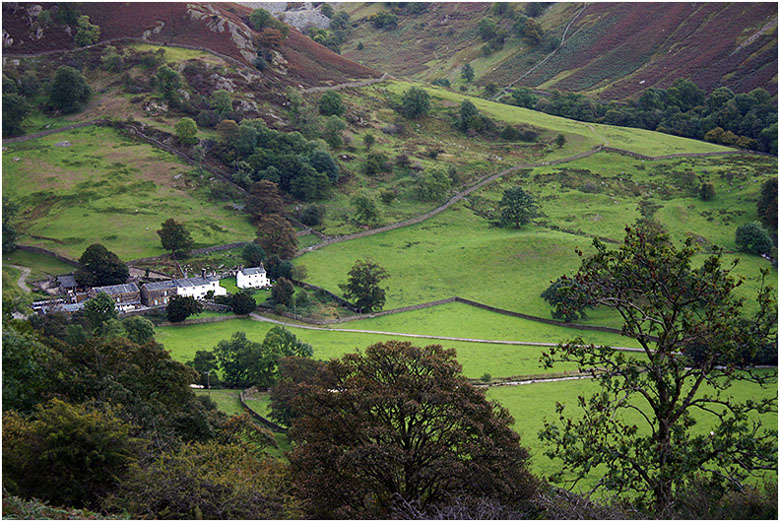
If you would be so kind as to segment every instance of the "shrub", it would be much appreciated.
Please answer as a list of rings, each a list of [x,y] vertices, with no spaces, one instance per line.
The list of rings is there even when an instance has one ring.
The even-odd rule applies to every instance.
[[[334,115],[341,116],[345,113],[346,109],[342,101],[341,95],[337,91],[327,90],[321,97],[318,103],[319,112],[323,115],[328,116]]]
[[[430,97],[424,89],[412,87],[404,92],[400,104],[397,109],[400,114],[409,119],[415,119],[425,115],[430,111]]]
[[[386,155],[382,153],[373,152],[368,154],[364,168],[367,175],[373,176],[380,172],[390,172],[392,168]]]
[[[316,226],[320,225],[325,214],[325,208],[320,205],[312,204],[305,207],[300,217],[300,221],[304,224],[310,226]]]
[[[772,241],[768,233],[759,222],[753,222],[741,226],[736,229],[735,238],[735,242],[739,250],[759,255],[770,253],[773,245]]]
[[[70,66],[63,66],[58,68],[51,86],[49,99],[49,103],[56,109],[60,110],[64,113],[72,113],[80,111],[86,104],[91,94],[91,90],[85,78],[82,73]]]
[[[198,143],[197,132],[197,126],[195,121],[188,117],[184,117],[175,124],[175,134],[178,141],[183,144],[190,146]]]
[[[711,201],[715,196],[715,186],[711,183],[703,183],[700,188],[699,193],[700,198],[705,201]]]

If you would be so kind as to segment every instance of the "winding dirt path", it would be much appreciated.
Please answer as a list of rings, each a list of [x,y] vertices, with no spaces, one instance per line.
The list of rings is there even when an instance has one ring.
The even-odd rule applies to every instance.
[[[27,286],[26,281],[31,272],[30,268],[18,265],[9,264],[6,266],[12,267],[21,271],[21,274],[17,282],[20,289],[26,293],[31,293],[31,289]]]

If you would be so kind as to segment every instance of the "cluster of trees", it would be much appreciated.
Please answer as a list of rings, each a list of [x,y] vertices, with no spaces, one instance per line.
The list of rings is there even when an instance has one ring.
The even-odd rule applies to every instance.
[[[197,379],[196,371],[171,359],[170,354],[154,341],[152,324],[142,317],[123,320],[123,330],[93,328],[84,317],[52,314],[29,321],[7,320],[3,322],[3,493],[37,499],[58,506],[69,506],[140,518],[301,518],[299,503],[291,496],[292,486],[284,465],[266,455],[265,449],[275,444],[272,435],[243,416],[230,418],[216,410],[214,403],[193,393],[189,385]],[[83,336],[73,334],[81,326]]]
[[[330,20],[328,29],[312,27],[307,29],[306,34],[314,41],[329,48],[340,55],[341,50],[340,46],[348,40],[351,32],[349,24],[350,15],[344,11],[334,12],[333,8],[328,4],[324,4],[321,8],[321,12]]]
[[[297,339],[295,335],[282,327],[277,326],[268,331],[262,343],[250,341],[244,332],[235,332],[229,340],[220,341],[212,350],[197,350],[194,359],[187,364],[203,375],[210,373],[210,385],[222,384],[229,387],[246,388],[257,386],[261,388],[268,388],[274,385],[278,379],[278,362],[281,358],[293,356],[300,357],[312,357],[313,348]],[[217,371],[222,375],[218,377]]]
[[[223,162],[235,167],[234,181],[248,189],[254,182],[264,180],[273,182],[282,190],[304,201],[310,201],[325,198],[330,194],[332,184],[336,182],[340,175],[340,168],[323,142],[318,140],[308,140],[299,132],[285,132],[269,129],[263,120],[243,120],[240,125],[231,120],[222,121],[217,127],[219,141],[214,150]],[[344,123],[335,115],[330,117]]]
[[[736,94],[727,87],[718,88],[708,95],[688,79],[678,79],[668,89],[656,88],[648,89],[628,106],[605,104],[578,94],[554,91],[550,97],[537,97],[526,87],[516,88],[505,102],[577,120],[640,128],[767,152],[777,154],[777,109],[769,93],[763,89],[755,89],[749,93]]]
[[[535,19],[543,13],[548,4],[536,2],[526,4],[524,11],[515,11],[512,4],[503,3],[494,3],[491,9],[491,16],[487,16],[481,19],[477,28],[479,36],[485,43],[482,48],[482,53],[487,56],[503,48],[507,39],[513,34],[531,47],[541,46],[548,51],[552,51],[558,46],[559,40],[551,35],[546,35],[542,27]]]

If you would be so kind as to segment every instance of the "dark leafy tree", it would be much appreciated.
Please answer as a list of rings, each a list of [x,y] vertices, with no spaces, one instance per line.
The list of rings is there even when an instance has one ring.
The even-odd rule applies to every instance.
[[[386,289],[379,286],[381,282],[390,276],[385,269],[376,263],[368,259],[357,260],[348,273],[348,283],[339,285],[343,292],[346,299],[354,299],[356,308],[361,312],[365,313],[380,310],[384,306]]]
[[[94,297],[85,302],[83,310],[84,315],[89,321],[92,327],[96,332],[100,332],[101,328],[112,320],[116,320],[118,316],[118,312],[115,304],[112,298],[104,292],[100,292]]]
[[[337,91],[329,90],[324,92],[318,102],[319,113],[326,116],[343,116],[346,110],[346,108],[343,103],[341,95]]]
[[[412,87],[404,92],[398,107],[398,112],[406,118],[415,119],[426,115],[430,110],[431,106],[429,94],[424,89],[416,87]]]
[[[127,338],[138,345],[142,345],[154,341],[154,324],[149,320],[143,317],[137,316],[127,318],[122,321],[122,325],[124,329]]]
[[[16,247],[16,240],[18,236],[16,229],[11,222],[18,212],[18,206],[6,196],[3,196],[2,201],[2,252],[5,254],[12,252]]]
[[[560,345],[541,358],[547,368],[557,361],[575,362],[580,370],[591,374],[598,382],[601,390],[591,397],[578,399],[585,416],[574,419],[562,403],[556,406],[560,422],[547,422],[541,437],[552,445],[547,454],[563,462],[563,471],[554,478],[579,480],[597,469],[602,479],[596,484],[620,495],[629,493],[636,506],[650,508],[657,517],[667,516],[677,494],[696,479],[705,478],[727,489],[738,488],[752,471],[777,468],[777,435],[755,423],[756,415],[776,410],[776,399],[741,401],[728,391],[733,383],[743,381],[766,385],[771,376],[754,370],[743,362],[745,350],[752,353],[776,336],[777,309],[772,290],[765,287],[758,294],[758,313],[747,321],[742,312],[744,300],[733,295],[739,284],[721,264],[720,251],[692,267],[697,248],[689,238],[679,250],[658,228],[642,228],[628,229],[621,248],[612,251],[595,239],[596,255],[584,259],[576,278],[592,304],[613,308],[623,317],[623,334],[636,340],[643,352],[632,357],[608,347],[585,346],[580,338]],[[692,343],[708,346],[707,356],[695,364],[683,353]],[[694,412],[709,417],[714,424],[709,434],[692,430]]]
[[[499,204],[500,212],[500,222],[502,226],[513,226],[517,228],[528,223],[538,215],[538,206],[534,197],[529,194],[520,186],[516,186],[505,190]]]
[[[181,322],[191,315],[198,315],[203,311],[203,307],[197,300],[192,297],[186,296],[177,296],[172,297],[169,302],[166,309],[166,315],[169,322]]]
[[[371,134],[365,134],[363,137],[363,142],[365,146],[366,150],[370,150],[376,141],[375,137]]]
[[[555,281],[540,295],[552,308],[552,317],[569,322],[579,319],[587,319],[585,309],[589,307],[588,296],[584,293],[584,289],[575,279],[567,277],[560,277]]]
[[[440,200],[446,195],[452,184],[447,169],[442,166],[438,165],[426,169],[418,184],[417,190],[418,196],[421,200],[432,201]]]
[[[488,41],[496,37],[497,31],[497,26],[495,21],[488,17],[486,17],[481,19],[478,25],[478,32],[483,41]]]
[[[172,101],[178,97],[177,90],[183,87],[183,80],[181,74],[175,71],[166,65],[160,65],[155,74],[155,79],[158,89],[168,101]]]
[[[256,307],[256,303],[254,299],[250,294],[243,292],[236,292],[231,298],[230,306],[231,306],[233,313],[241,315],[248,314],[254,311]]]
[[[259,221],[265,216],[273,214],[281,214],[283,210],[283,202],[276,183],[266,180],[261,180],[252,185],[247,202],[247,208],[254,221]]]
[[[376,29],[380,29],[391,30],[397,27],[398,20],[398,16],[394,14],[387,11],[381,11],[375,14],[368,18]]]
[[[485,400],[484,392],[472,387],[462,375],[453,350],[445,350],[440,346],[416,347],[407,342],[389,341],[368,347],[365,354],[349,354],[327,363],[329,379],[299,386],[292,408],[301,414],[293,420],[290,435],[297,443],[289,457],[295,478],[314,518],[388,518],[396,503],[418,503],[423,507],[446,504],[454,498],[523,502],[535,492],[536,482],[526,469],[527,451],[519,445],[519,437],[510,427],[513,420],[504,408]]]
[[[206,519],[229,520],[302,519],[303,513],[289,492],[292,485],[285,465],[277,459],[259,456],[251,446],[244,444],[223,444],[217,441],[205,443],[193,443],[169,449],[151,461],[133,465],[118,491],[103,502],[103,508],[115,512],[125,512],[135,519]]]
[[[262,265],[266,257],[265,250],[261,246],[254,243],[248,243],[242,250],[242,258],[246,267],[258,267]]]
[[[381,172],[392,172],[392,166],[389,161],[389,160],[385,154],[378,152],[372,152],[367,155],[366,162],[364,166],[364,170],[367,175],[373,176]]]
[[[77,70],[69,66],[63,66],[58,68],[50,88],[49,102],[52,107],[65,113],[74,113],[80,111],[86,104],[91,94],[91,90],[84,76]]]
[[[772,240],[768,233],[759,222],[752,222],[740,226],[736,229],[735,236],[735,241],[737,248],[741,251],[752,253],[757,255],[768,254],[770,253],[773,245]]]
[[[290,305],[294,292],[294,287],[291,281],[284,277],[279,277],[273,285],[271,295],[274,303],[284,305]]]
[[[472,102],[464,99],[461,104],[458,113],[456,125],[458,129],[464,132],[469,131],[481,131],[484,127],[484,119]]]
[[[274,27],[275,20],[272,14],[268,11],[261,8],[254,9],[250,14],[249,17],[250,22],[257,31],[261,30],[267,27]]]
[[[50,355],[49,348],[36,339],[32,332],[26,332],[4,323],[2,337],[2,362],[3,366],[2,387],[2,411],[13,410],[24,413],[29,411],[40,402],[43,391],[47,388],[47,384],[44,373],[44,366]]]
[[[346,124],[342,118],[336,115],[331,115],[326,119],[322,136],[331,148],[340,148],[344,144],[342,132],[346,129]]]
[[[321,383],[325,379],[317,374],[327,367],[324,362],[305,357],[283,357],[277,361],[279,378],[271,390],[270,406],[271,410],[270,417],[285,426],[289,426],[294,418],[303,413],[293,408],[293,402],[298,392],[298,387],[305,384],[313,384],[317,379]]]
[[[96,243],[88,247],[79,259],[81,267],[75,271],[75,278],[80,285],[87,286],[104,286],[109,285],[122,284],[126,282],[129,276],[129,270],[126,264],[115,254],[106,249],[102,244]]]
[[[270,255],[277,255],[281,258],[286,259],[291,259],[295,254],[297,250],[297,237],[293,228],[286,219],[278,214],[270,214],[262,217],[258,225],[256,242]]]
[[[555,142],[558,147],[558,148],[562,148],[565,145],[566,141],[566,137],[562,134],[557,134]]]
[[[777,191],[778,181],[776,177],[764,182],[761,189],[761,194],[757,203],[757,210],[759,219],[766,229],[772,231],[777,232],[777,223],[778,219],[777,214],[778,208]]]
[[[182,257],[187,255],[192,248],[194,243],[189,232],[183,224],[174,220],[173,218],[170,218],[162,224],[162,228],[156,232],[160,237],[161,243],[163,248],[171,252],[172,257]]]
[[[26,497],[36,497],[58,505],[81,507],[96,507],[99,498],[115,489],[131,463],[139,457],[144,445],[142,440],[131,436],[131,425],[117,418],[110,409],[104,412],[54,399],[38,408],[29,421],[14,413],[3,414],[3,485],[13,493]]]
[[[353,195],[350,201],[355,209],[354,219],[359,223],[368,224],[374,224],[378,222],[380,215],[379,210],[373,197],[367,193],[361,191]]]
[[[293,278],[292,275],[293,264],[288,260],[282,260],[279,256],[274,254],[267,258],[266,267],[268,278],[272,280],[276,280],[283,277],[289,280]]]
[[[219,363],[217,358],[213,351],[207,350],[198,350],[192,360],[187,362],[186,365],[191,367],[199,373],[200,377],[200,384],[209,388],[220,383],[219,377],[216,371],[219,367]]]
[[[17,94],[7,94],[3,93],[2,102],[3,106],[2,111],[3,116],[2,127],[3,136],[13,136],[23,134],[22,123],[29,114],[31,110],[30,106],[23,97]]]
[[[712,201],[715,197],[715,186],[711,183],[703,183],[700,187],[699,194],[700,198],[705,201]]]
[[[474,71],[472,65],[468,63],[462,67],[461,72],[461,77],[467,82],[471,82],[474,78]]]
[[[314,204],[306,206],[301,213],[300,220],[303,224],[310,226],[317,226],[321,224],[326,212],[325,206]]]

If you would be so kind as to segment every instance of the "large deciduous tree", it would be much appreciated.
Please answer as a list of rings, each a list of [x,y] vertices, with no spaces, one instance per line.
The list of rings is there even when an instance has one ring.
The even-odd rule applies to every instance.
[[[504,191],[499,207],[501,212],[500,217],[500,223],[504,226],[513,226],[517,228],[530,222],[531,219],[538,215],[538,206],[535,201],[535,199],[520,186],[515,186]]]
[[[380,310],[384,306],[386,289],[379,286],[381,282],[390,276],[385,269],[376,263],[368,259],[357,260],[348,273],[348,283],[339,286],[344,293],[345,298],[355,300],[355,305],[358,310],[365,313]]]
[[[91,90],[84,76],[77,70],[69,66],[61,66],[57,71],[50,88],[49,102],[52,107],[65,113],[72,113],[80,111],[86,104],[91,94]]]
[[[319,113],[326,116],[336,115],[334,116],[341,116],[345,113],[346,109],[342,101],[341,95],[337,91],[329,90],[324,92],[318,102]]]
[[[88,319],[94,330],[98,331],[107,323],[112,320],[116,320],[118,316],[118,312],[115,304],[112,298],[104,292],[100,292],[94,297],[86,301],[83,309],[85,317]]]
[[[768,233],[759,222],[751,222],[738,227],[735,232],[735,244],[740,251],[748,252],[758,255],[768,254],[771,250],[773,243]]]
[[[431,106],[429,94],[423,89],[415,87],[410,87],[402,96],[400,104],[397,109],[400,114],[407,118],[414,119],[424,116],[429,112]]]
[[[197,300],[192,297],[186,296],[172,296],[166,308],[166,315],[169,322],[179,322],[183,321],[188,317],[192,315],[196,315],[201,313],[203,309],[202,305]]]
[[[777,224],[778,216],[777,217],[778,206],[777,193],[778,181],[776,177],[763,182],[761,194],[757,203],[757,208],[758,216],[761,222],[768,230],[777,232]]]
[[[596,255],[585,260],[574,278],[590,298],[590,303],[615,309],[623,317],[623,334],[636,340],[643,352],[632,357],[608,347],[584,346],[580,338],[560,345],[541,358],[547,367],[558,361],[575,362],[580,370],[592,374],[600,386],[600,391],[588,399],[580,396],[579,403],[584,415],[575,419],[562,403],[556,406],[560,422],[547,422],[541,437],[553,445],[547,455],[562,460],[564,466],[559,478],[577,480],[597,471],[601,478],[596,484],[619,494],[631,492],[636,505],[644,505],[663,519],[674,502],[676,494],[703,478],[720,487],[741,487],[744,479],[755,470],[777,469],[777,435],[757,422],[761,414],[776,410],[776,399],[740,401],[729,390],[737,380],[764,386],[773,376],[756,371],[745,362],[767,342],[776,342],[777,307],[772,292],[766,287],[759,292],[757,314],[749,319],[742,314],[743,300],[733,294],[739,284],[722,265],[719,251],[700,263],[692,263],[697,250],[690,239],[678,249],[659,228],[628,228],[622,247],[611,251],[595,239]],[[695,415],[710,417],[711,430],[695,429]],[[685,354],[689,347],[706,346],[695,362]]]
[[[129,270],[126,264],[115,254],[106,249],[102,244],[96,243],[91,245],[87,248],[79,259],[79,263],[83,266],[76,271],[74,275],[79,284],[85,286],[100,286],[122,284],[126,282],[129,275]]]
[[[519,443],[519,436],[510,427],[513,420],[505,409],[484,399],[484,392],[470,385],[455,358],[455,352],[438,346],[416,347],[407,342],[389,341],[371,346],[362,354],[351,354],[327,362],[328,378],[299,386],[292,408],[301,415],[294,418],[289,434],[297,442],[290,456],[294,477],[313,518],[388,518],[398,504],[414,504],[423,509],[457,499],[467,502],[478,499],[521,501],[531,496],[536,483],[524,466],[529,454]]]
[[[176,221],[171,217],[162,224],[162,228],[156,232],[160,237],[162,246],[165,250],[169,250],[174,258],[186,255],[193,246],[193,241],[189,231],[185,227],[182,223]]]
[[[283,201],[278,189],[278,185],[272,181],[262,180],[255,183],[251,186],[247,203],[247,209],[251,216],[253,221],[258,222],[265,216],[273,214],[281,214],[283,210]]]
[[[286,259],[291,259],[295,255],[297,248],[297,238],[294,229],[284,217],[278,214],[270,214],[262,217],[258,225],[256,243],[260,245],[266,252],[272,255],[277,255],[281,258]]]

